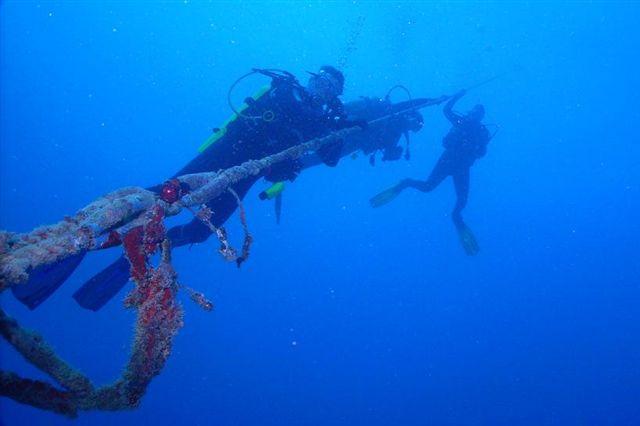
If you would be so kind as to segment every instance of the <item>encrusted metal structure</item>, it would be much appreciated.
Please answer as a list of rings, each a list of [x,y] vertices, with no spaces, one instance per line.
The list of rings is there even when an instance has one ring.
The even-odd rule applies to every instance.
[[[188,207],[213,230],[221,242],[220,252],[226,260],[233,261],[240,265],[249,255],[252,237],[248,230],[244,208],[232,188],[234,184],[250,176],[255,176],[277,163],[298,158],[327,144],[333,143],[360,129],[354,127],[335,132],[325,137],[315,139],[259,160],[253,160],[221,171],[177,177],[178,184],[190,189],[168,202],[159,194],[137,187],[129,187],[112,192],[88,205],[77,213],[53,225],[43,226],[23,234],[0,231],[0,292],[27,281],[31,271],[38,267],[55,263],[82,252],[121,245],[130,264],[130,274],[136,288],[125,298],[125,306],[137,311],[135,332],[129,361],[120,377],[110,385],[97,387],[84,375],[62,360],[39,334],[22,328],[16,321],[0,309],[0,334],[29,362],[49,376],[57,385],[21,377],[12,372],[0,371],[0,396],[74,418],[81,410],[118,410],[136,408],[152,379],[160,373],[171,352],[173,338],[183,325],[183,311],[175,296],[180,288],[186,288],[190,298],[205,310],[213,310],[213,304],[201,293],[178,284],[177,275],[171,264],[170,242],[166,237],[164,219]],[[229,245],[224,229],[214,227],[209,219],[214,212],[201,206],[224,191],[232,191],[239,204],[239,214],[245,234],[243,246],[239,253]],[[151,256],[160,252],[160,262],[155,266],[150,263]]]

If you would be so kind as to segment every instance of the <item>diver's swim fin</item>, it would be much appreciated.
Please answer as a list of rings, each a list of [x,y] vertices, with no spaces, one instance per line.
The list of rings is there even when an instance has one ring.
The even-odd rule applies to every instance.
[[[394,200],[401,192],[401,187],[398,185],[396,185],[376,195],[369,200],[371,207],[376,208],[386,204]]]
[[[460,242],[466,254],[470,256],[478,255],[480,249],[476,239],[469,227],[465,225],[456,226]]]
[[[84,251],[66,258],[57,263],[41,266],[36,268],[29,273],[29,279],[24,283],[19,283],[12,286],[12,292],[17,299],[24,304],[31,310],[35,309],[60,287],[73,272],[84,258],[86,251]]]
[[[130,276],[129,263],[125,257],[121,257],[103,270],[94,276],[72,295],[79,305],[86,309],[98,311],[122,289],[128,281]]]

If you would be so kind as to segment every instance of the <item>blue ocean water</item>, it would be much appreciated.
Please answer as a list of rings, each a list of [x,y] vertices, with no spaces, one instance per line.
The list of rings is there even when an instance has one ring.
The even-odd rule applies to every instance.
[[[480,101],[487,108],[486,122],[501,126],[486,156],[472,168],[471,194],[465,217],[482,246],[479,256],[467,257],[460,246],[449,216],[455,197],[449,180],[431,194],[408,192],[383,209],[370,209],[368,198],[404,177],[425,178],[442,150],[441,141],[449,126],[438,106],[423,110],[426,127],[412,138],[412,159],[369,165],[366,156],[343,159],[337,168],[318,167],[304,172],[284,193],[282,224],[276,225],[271,204],[257,200],[266,183],[258,183],[244,201],[255,241],[251,259],[240,269],[219,259],[215,241],[173,251],[180,282],[204,292],[217,304],[213,313],[203,312],[182,294],[186,318],[164,371],[152,383],[138,410],[81,413],[75,424],[94,425],[640,425],[640,264],[638,260],[640,191],[639,96],[640,8],[636,2],[514,2],[179,2],[3,2],[0,6],[0,229],[23,231],[62,219],[113,188],[160,183],[196,155],[199,144],[230,114],[226,92],[235,79],[253,67],[285,68],[301,77],[322,65],[341,63],[346,77],[344,100],[383,95],[395,84],[407,85],[414,96],[437,97],[500,74],[501,78],[468,93],[457,106],[464,111]],[[7,292],[0,297],[4,309],[24,325],[38,330],[64,358],[103,385],[115,379],[127,361],[135,315],[121,306],[124,292],[97,314],[80,309],[70,296],[82,283],[120,253],[112,250],[91,254],[64,286],[36,311],[28,311]],[[67,425],[70,420],[1,398],[0,423],[8,425]],[[2,341],[0,348],[2,368],[39,379],[43,376]],[[239,86],[238,101],[266,82],[258,77]],[[229,222],[230,237],[239,244],[242,232],[236,215]]]

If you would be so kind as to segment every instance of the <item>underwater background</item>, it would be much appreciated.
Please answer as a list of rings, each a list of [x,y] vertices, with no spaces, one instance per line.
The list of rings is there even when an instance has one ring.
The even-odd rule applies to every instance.
[[[635,425],[640,424],[640,140],[637,133],[640,120],[640,6],[635,2],[297,2],[4,2],[0,4],[1,81],[0,92],[0,229],[22,231],[57,221],[114,188],[160,183],[196,155],[198,146],[230,115],[226,92],[235,79],[254,67],[284,68],[305,79],[305,72],[326,64],[342,65],[346,77],[345,102],[363,96],[384,96],[393,85],[404,83],[415,97],[438,97],[500,74],[498,79],[467,94],[456,107],[464,111],[480,101],[488,111],[485,121],[500,127],[485,156],[472,168],[471,192],[465,218],[479,239],[481,254],[468,258],[460,247],[449,216],[455,197],[449,180],[430,195],[408,191],[383,209],[370,209],[368,198],[404,177],[425,178],[441,152],[441,140],[449,128],[440,107],[424,108],[425,128],[412,137],[412,159],[370,165],[366,156],[342,159],[337,168],[317,167],[306,171],[284,192],[282,223],[276,226],[272,205],[256,197],[268,184],[260,181],[244,200],[255,241],[251,258],[239,269],[220,260],[215,240],[173,251],[180,282],[202,291],[217,304],[212,313],[202,311],[182,294],[186,323],[175,340],[172,355],[136,410],[121,412],[80,412],[77,425]],[[123,291],[98,314],[80,309],[70,294],[121,251],[92,252],[68,282],[37,310],[31,312],[5,291],[0,300],[7,313],[42,334],[64,358],[102,385],[116,379],[128,358],[135,313],[122,307]],[[68,419],[1,398],[0,423],[8,425],[67,425]],[[1,367],[32,377],[43,377],[2,340],[0,345]],[[237,103],[267,81],[258,77],[241,84],[234,94]],[[242,234],[236,213],[228,223],[231,238],[238,242]],[[406,96],[400,91],[391,96],[400,102]]]

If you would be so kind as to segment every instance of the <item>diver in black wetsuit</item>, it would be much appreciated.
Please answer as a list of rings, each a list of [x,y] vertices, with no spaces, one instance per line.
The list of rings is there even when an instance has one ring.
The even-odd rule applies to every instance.
[[[216,143],[178,172],[175,176],[222,169],[253,159],[259,159],[336,130],[356,125],[365,128],[367,122],[347,120],[342,103],[338,97],[344,90],[344,77],[340,71],[330,66],[323,66],[318,73],[311,74],[307,87],[301,86],[293,76],[287,73],[274,73],[270,71],[259,71],[272,78],[271,89],[257,100],[249,100],[249,108],[240,113],[245,116],[230,123],[225,130],[224,143]],[[262,177],[272,182],[294,180],[301,171],[301,163],[297,160],[282,163],[272,168],[265,174],[246,179],[233,187],[242,199],[252,185]],[[202,242],[210,236],[211,230],[197,218],[188,224],[170,229],[168,234],[173,246]],[[237,205],[234,197],[226,193],[208,203],[215,213],[212,221],[215,226],[221,226],[233,212]],[[317,152],[323,163],[332,167],[338,164],[342,148],[342,140],[323,147]]]
[[[372,207],[378,207],[391,201],[404,190],[408,188],[413,188],[423,192],[429,192],[436,188],[446,177],[451,176],[453,180],[456,193],[456,201],[452,214],[452,220],[459,234],[461,242],[467,254],[474,255],[480,250],[473,234],[463,220],[461,213],[467,203],[470,179],[470,169],[477,159],[485,156],[490,136],[488,129],[481,123],[484,116],[484,109],[483,105],[477,105],[466,115],[457,114],[452,109],[455,104],[467,91],[462,90],[452,97],[445,106],[443,111],[445,116],[453,126],[443,140],[444,151],[437,162],[427,180],[404,179],[391,188],[377,195],[370,200]]]
[[[272,78],[270,87],[263,95],[245,100],[247,108],[238,112],[238,116],[215,134],[213,139],[217,139],[174,176],[225,169],[251,159],[257,159],[338,129],[357,125],[366,130],[325,147],[298,160],[280,164],[263,174],[248,178],[235,184],[232,189],[242,198],[261,176],[273,182],[294,179],[301,170],[322,163],[335,167],[340,158],[361,150],[371,154],[381,149],[384,154],[397,151],[395,146],[403,133],[419,130],[422,126],[422,117],[416,110],[421,107],[440,103],[441,99],[422,98],[394,104],[387,99],[364,98],[346,105],[347,116],[338,97],[343,91],[344,77],[334,67],[322,67],[318,73],[312,73],[307,87],[302,87],[291,73],[255,70]],[[14,295],[29,308],[34,309],[54,292],[69,276],[82,260],[86,251],[54,265],[48,265],[31,272],[29,281],[12,288]],[[116,295],[129,279],[129,263],[124,257],[120,258],[86,282],[74,295],[77,302],[86,309],[97,310]],[[210,236],[210,229],[195,218],[190,223],[172,228],[167,233],[174,247],[205,241]],[[213,210],[212,224],[219,227],[231,216],[237,207],[236,199],[226,192],[206,204]],[[149,189],[164,195],[163,184]],[[367,126],[367,120],[375,120],[374,124]]]

